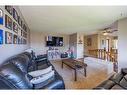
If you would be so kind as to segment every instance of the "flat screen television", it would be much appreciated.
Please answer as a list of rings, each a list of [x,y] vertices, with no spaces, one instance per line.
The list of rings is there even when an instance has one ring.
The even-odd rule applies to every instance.
[[[50,36],[47,36],[46,39],[46,46],[53,46],[51,47],[55,46],[58,47],[59,46],[63,46],[63,37]]]

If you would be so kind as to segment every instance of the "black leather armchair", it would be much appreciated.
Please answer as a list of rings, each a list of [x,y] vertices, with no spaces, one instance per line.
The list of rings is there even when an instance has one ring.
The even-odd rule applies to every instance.
[[[28,74],[29,71],[34,71],[36,66],[36,60],[32,58],[32,55],[30,53],[26,52],[23,53],[18,55],[17,55],[11,58],[10,58],[3,63],[0,67],[0,89],[65,89],[65,85],[63,79],[57,72],[54,67],[53,68],[55,71],[55,76],[54,76],[51,78],[47,80],[42,83],[37,84],[35,85],[31,84],[30,79],[33,77],[29,75]],[[52,66],[52,65],[49,61],[47,65],[47,63],[43,63],[42,61],[39,62],[42,64],[40,69],[45,68],[49,66]]]
[[[121,68],[121,72],[113,74],[113,75],[103,82],[93,89],[127,89],[127,68],[123,68],[122,70]]]

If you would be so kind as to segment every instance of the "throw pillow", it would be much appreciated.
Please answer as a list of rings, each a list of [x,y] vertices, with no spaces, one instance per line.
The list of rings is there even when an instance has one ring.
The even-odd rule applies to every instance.
[[[44,75],[41,75],[32,79],[30,82],[33,84],[38,84],[45,81],[54,76],[54,71],[52,71]]]
[[[40,70],[38,70],[27,73],[33,77],[37,77],[41,75],[46,74],[51,71],[52,71],[52,66],[49,66],[48,68]]]

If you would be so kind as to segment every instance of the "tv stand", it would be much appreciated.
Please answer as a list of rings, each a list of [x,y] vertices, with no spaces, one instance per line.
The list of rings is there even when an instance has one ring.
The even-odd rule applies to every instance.
[[[47,50],[48,61],[49,60],[54,60],[61,59],[61,53],[58,49],[55,49],[51,50]]]

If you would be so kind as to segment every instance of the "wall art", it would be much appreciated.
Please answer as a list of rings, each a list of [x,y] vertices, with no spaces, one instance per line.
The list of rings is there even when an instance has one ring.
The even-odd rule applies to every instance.
[[[17,35],[14,35],[13,38],[13,44],[17,44],[18,43],[18,39]]]
[[[12,33],[6,31],[5,34],[5,44],[12,44],[12,35],[13,37]]]
[[[13,31],[16,33],[18,33],[18,23],[17,25],[14,21],[13,24]]]
[[[92,44],[92,39],[91,38],[87,38],[87,46],[91,46]]]
[[[23,38],[23,30],[21,30],[21,35]]]
[[[3,30],[0,29],[0,44],[3,44]]]
[[[12,30],[12,19],[7,15],[5,15],[5,27],[11,30]]]
[[[3,25],[3,12],[1,8],[0,11],[0,25]]]
[[[21,27],[21,22],[22,24],[20,16],[18,16],[18,23]]]
[[[18,14],[16,10],[15,9],[14,7],[13,10],[13,17],[18,23]]]
[[[10,15],[12,15],[13,11],[13,7],[11,6],[5,6],[5,8]]]

